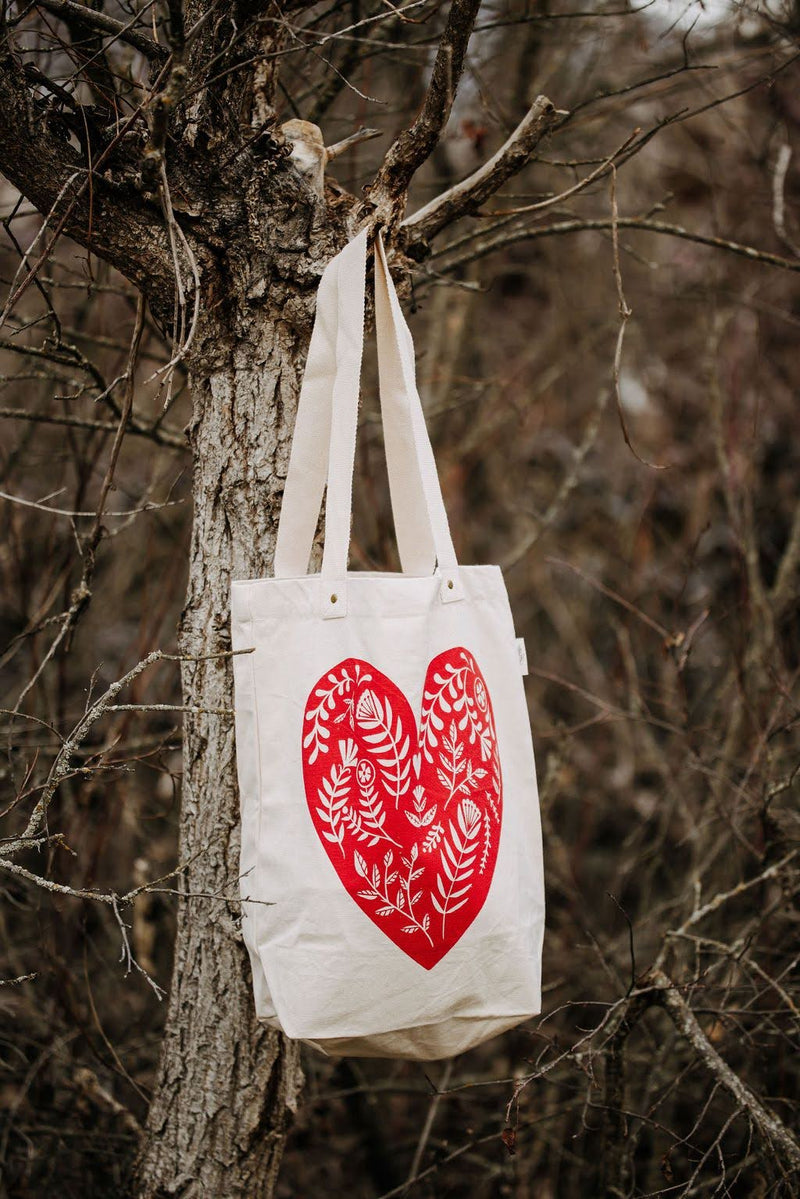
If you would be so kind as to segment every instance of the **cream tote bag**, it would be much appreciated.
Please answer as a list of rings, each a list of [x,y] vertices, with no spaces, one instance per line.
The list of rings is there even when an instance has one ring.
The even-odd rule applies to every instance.
[[[273,578],[237,581],[232,584],[232,637],[234,656],[237,755],[242,817],[241,882],[244,937],[252,964],[257,1015],[265,1022],[330,1054],[433,1060],[461,1052],[539,1012],[544,906],[540,821],[532,744],[522,678],[525,669],[500,568],[457,564],[415,377],[413,343],[388,271],[381,238],[375,242],[376,323],[382,412],[392,505],[403,573],[347,572],[364,314],[367,234],[364,230],[330,263],[322,276],[281,513]],[[326,529],[321,572],[308,575],[309,557],[326,486]]]

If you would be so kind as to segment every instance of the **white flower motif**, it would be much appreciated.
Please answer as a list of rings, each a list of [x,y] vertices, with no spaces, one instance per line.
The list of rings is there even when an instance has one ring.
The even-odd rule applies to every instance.
[[[362,693],[357,702],[355,711],[356,719],[361,723],[371,724],[373,722],[383,720],[383,715],[380,703],[373,691],[369,689],[365,689]]]
[[[463,831],[471,835],[475,825],[481,820],[481,813],[479,808],[472,799],[466,798],[461,801],[460,807],[459,818]]]
[[[485,711],[488,703],[486,689],[481,679],[475,681],[474,693],[475,699],[479,708],[483,711]]]
[[[356,773],[358,783],[363,787],[368,787],[374,781],[375,775],[375,769],[371,762],[366,759],[363,759],[358,762]]]
[[[349,768],[355,765],[357,758],[357,747],[355,742],[352,738],[348,738],[339,742],[339,747],[342,760],[342,764],[344,768]]]

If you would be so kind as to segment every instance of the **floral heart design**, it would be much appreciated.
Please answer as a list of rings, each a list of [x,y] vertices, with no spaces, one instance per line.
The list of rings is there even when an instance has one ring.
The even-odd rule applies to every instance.
[[[432,659],[426,673],[419,729],[406,697],[389,678],[367,662],[353,658],[342,661],[320,679],[312,689],[304,712],[303,767],[306,796],[313,824],[341,882],[358,906],[397,946],[427,970],[433,967],[461,937],[483,906],[495,868],[502,817],[502,778],[491,702],[483,675],[468,650],[457,646]]]

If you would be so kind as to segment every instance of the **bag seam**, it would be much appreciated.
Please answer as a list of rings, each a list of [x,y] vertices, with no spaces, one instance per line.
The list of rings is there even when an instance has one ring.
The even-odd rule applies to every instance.
[[[249,591],[247,600],[250,636],[254,648],[249,662],[255,723],[255,745],[257,765],[256,773],[257,801],[256,843],[255,862],[253,869],[253,884],[258,897],[260,893],[260,869],[262,837],[263,787],[259,705],[255,673],[256,641],[251,594]],[[269,983],[259,949],[261,903],[254,903],[253,921],[255,950],[269,991]]]

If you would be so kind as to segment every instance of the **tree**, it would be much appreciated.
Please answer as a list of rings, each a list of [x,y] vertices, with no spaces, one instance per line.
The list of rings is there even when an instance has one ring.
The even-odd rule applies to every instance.
[[[173,347],[164,380],[185,362],[192,391],[193,522],[187,595],[180,634],[184,719],[184,769],[178,857],[186,899],[179,905],[173,977],[160,1068],[139,1164],[141,1196],[269,1195],[275,1186],[285,1131],[297,1104],[302,1082],[296,1046],[253,1022],[248,969],[230,904],[210,904],[200,920],[191,896],[230,897],[236,888],[238,840],[227,608],[229,578],[268,574],[318,276],[328,260],[364,222],[383,227],[397,272],[406,280],[413,263],[426,261],[433,241],[463,216],[480,210],[499,188],[526,165],[546,134],[569,126],[570,116],[542,97],[533,99],[495,155],[409,216],[405,211],[409,185],[436,149],[451,113],[480,5],[477,0],[407,6],[412,12],[355,3],[322,13],[303,3],[222,5],[171,0],[164,19],[120,6],[115,15],[68,0],[44,0],[4,17],[0,87],[0,170],[45,218],[41,250],[62,233],[111,264],[136,285]],[[280,123],[275,111],[284,77],[300,92],[293,55],[342,47],[337,73],[305,95],[306,114],[322,120],[340,77],[351,74],[376,41],[397,42],[417,20],[433,57],[417,114],[396,136],[360,198],[322,181],[325,162],[341,147],[326,147],[316,123]],[[621,320],[613,383],[619,399],[621,350],[627,310],[619,267],[619,230],[634,227],[662,236],[705,240],[725,252],[796,270],[791,257],[687,230],[649,214],[619,218],[615,199],[608,213],[567,218],[533,230],[518,218],[537,204],[546,212],[602,179],[604,186],[662,127],[658,121],[602,152],[580,179],[557,194],[498,213],[463,245],[449,241],[448,271],[456,276],[490,251],[524,240],[595,228],[613,236]],[[90,602],[94,561],[101,537],[102,504],[83,549],[84,574],[59,635],[67,639]],[[49,76],[35,63],[25,36],[32,28],[42,34],[45,13],[62,35]],[[46,804],[71,764],[65,756],[38,801],[20,841],[47,838]],[[133,366],[123,390],[107,477],[111,487],[120,438],[133,430]],[[46,255],[29,252],[11,301],[34,283]],[[688,1037],[695,1034],[667,981],[663,990]],[[487,5],[487,26],[499,16]],[[69,87],[60,77],[71,63]]]

